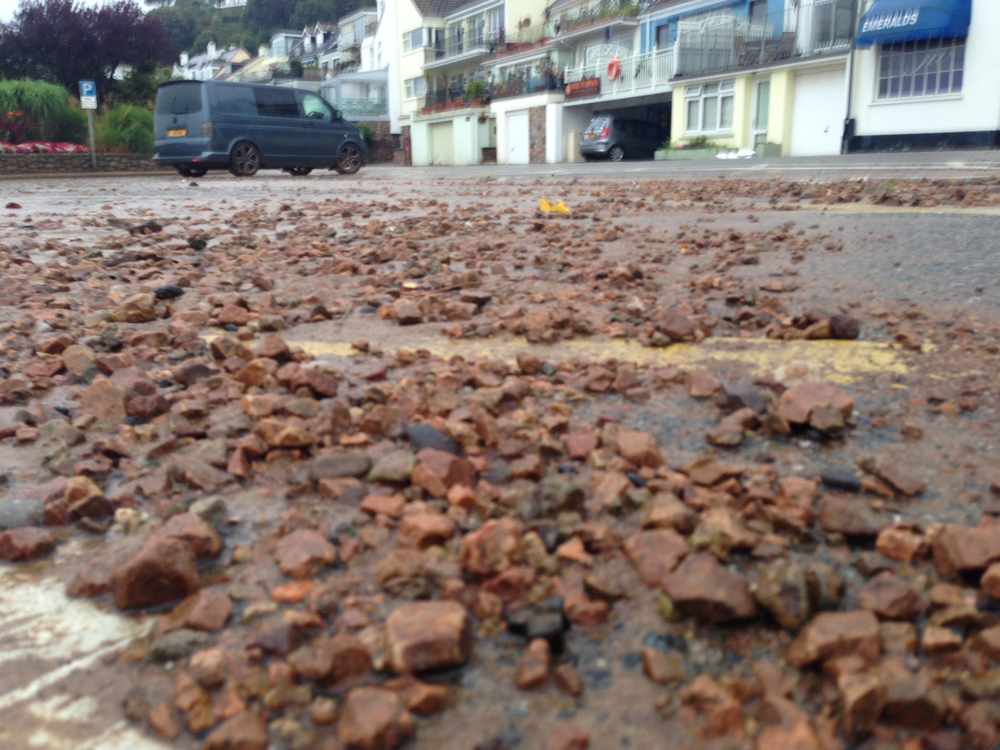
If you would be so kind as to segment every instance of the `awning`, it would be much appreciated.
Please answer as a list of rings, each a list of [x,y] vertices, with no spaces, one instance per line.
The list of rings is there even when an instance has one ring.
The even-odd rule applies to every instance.
[[[858,46],[930,39],[944,39],[966,37],[971,19],[971,0],[875,0],[874,5],[861,17],[856,42]]]

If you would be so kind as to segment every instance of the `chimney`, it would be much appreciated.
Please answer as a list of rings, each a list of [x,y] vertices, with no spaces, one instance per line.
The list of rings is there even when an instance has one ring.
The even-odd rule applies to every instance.
[[[189,53],[185,51],[180,53],[180,59],[179,57],[181,67],[187,67],[189,60]]]
[[[217,53],[217,49],[214,41],[208,42],[206,51],[208,56],[210,59],[216,57]]]

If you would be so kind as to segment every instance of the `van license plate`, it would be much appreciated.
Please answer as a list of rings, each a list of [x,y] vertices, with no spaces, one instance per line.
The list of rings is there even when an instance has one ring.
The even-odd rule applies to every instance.
[[[186,137],[188,132],[186,128],[181,128],[179,129],[168,129],[166,133],[168,137]]]

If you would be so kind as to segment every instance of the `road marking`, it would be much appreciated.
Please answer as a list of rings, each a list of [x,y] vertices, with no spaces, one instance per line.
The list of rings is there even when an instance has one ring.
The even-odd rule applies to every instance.
[[[965,207],[959,206],[903,206],[899,207],[869,204],[851,203],[853,204],[814,204],[810,206],[803,206],[802,210],[813,208],[821,209],[831,213],[858,214],[928,214],[949,215],[1000,216],[1000,206]]]
[[[455,340],[433,335],[411,338],[406,346],[387,349],[425,350],[442,359],[457,356],[469,359],[500,359],[514,363],[518,354],[531,354],[547,361],[580,360],[594,362],[614,360],[648,366],[670,366],[691,370],[716,365],[733,365],[745,367],[755,375],[772,374],[780,378],[800,373],[842,384],[851,383],[862,377],[884,374],[903,376],[911,370],[901,351],[887,343],[859,341],[791,341],[714,337],[697,344],[675,344],[664,348],[646,347],[635,341],[595,339],[574,339],[551,345],[533,344],[522,338]],[[300,340],[288,337],[288,343],[318,358],[346,358],[357,354],[349,342]]]

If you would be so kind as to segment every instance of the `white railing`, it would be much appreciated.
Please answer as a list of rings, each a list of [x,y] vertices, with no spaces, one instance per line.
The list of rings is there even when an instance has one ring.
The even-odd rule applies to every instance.
[[[674,69],[674,48],[671,47],[642,54],[619,58],[620,62],[620,77],[610,78],[608,72],[611,57],[601,59],[586,65],[565,69],[564,80],[567,85],[581,80],[597,78],[601,81],[599,98],[611,98],[669,85]]]

